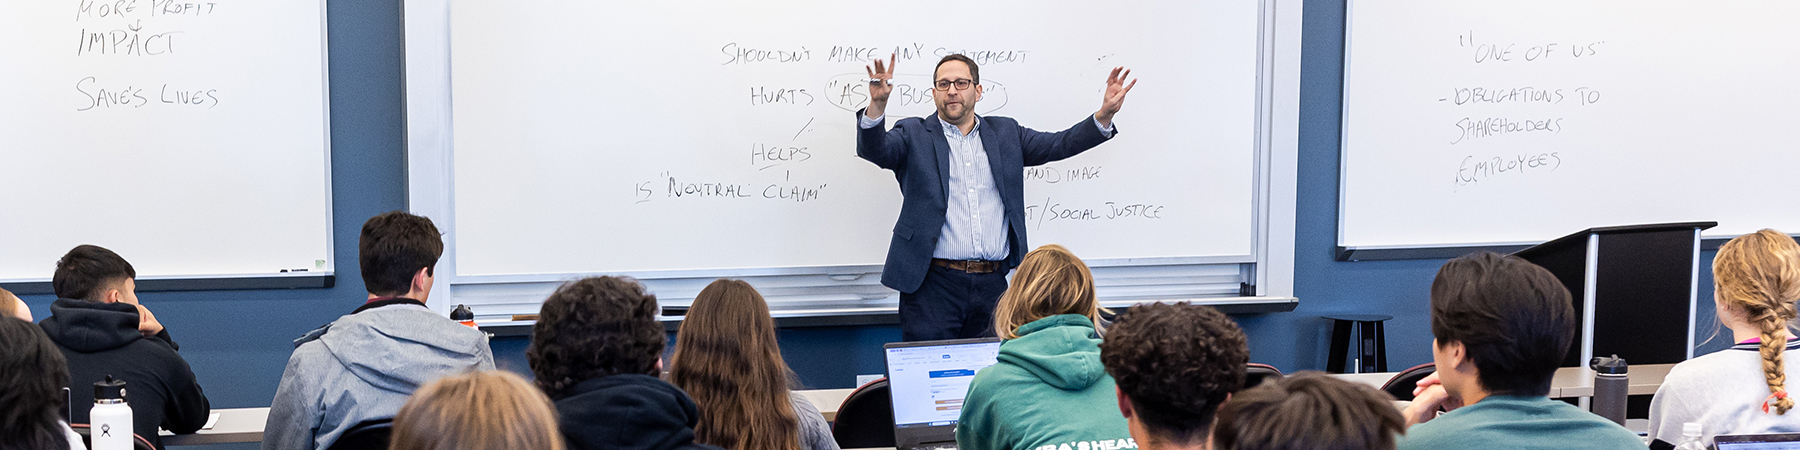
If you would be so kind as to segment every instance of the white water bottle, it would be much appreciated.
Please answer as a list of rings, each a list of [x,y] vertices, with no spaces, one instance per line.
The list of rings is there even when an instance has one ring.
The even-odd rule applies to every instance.
[[[1709,447],[1702,437],[1702,424],[1695,422],[1687,422],[1683,424],[1683,434],[1679,444],[1674,448],[1677,450],[1705,450]],[[97,446],[95,450],[100,450]]]
[[[132,413],[126,399],[126,383],[121,380],[115,380],[108,374],[105,381],[94,383],[95,403],[90,413],[90,437],[93,450],[133,450],[134,441]]]

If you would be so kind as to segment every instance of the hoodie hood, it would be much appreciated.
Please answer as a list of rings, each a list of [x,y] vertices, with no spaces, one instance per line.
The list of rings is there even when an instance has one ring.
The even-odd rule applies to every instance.
[[[482,364],[484,353],[480,347],[488,342],[480,331],[465,326],[445,327],[446,318],[416,303],[374,308],[347,315],[327,326],[309,333],[295,342],[296,346],[315,340],[322,343],[338,364],[365,383],[378,388],[408,395],[428,381],[447,373],[458,373]]]
[[[557,411],[562,420],[562,433],[574,449],[665,450],[683,448],[711,448],[695,446],[693,427],[700,417],[696,404],[679,388],[650,375],[621,374],[586,380],[573,387],[566,396],[555,401]]]
[[[105,303],[63,298],[59,298],[51,304],[51,315],[39,324],[50,338],[67,349],[82,353],[89,353],[120,348],[145,337],[138,331],[139,315],[135,305],[124,303]]]
[[[1048,385],[1063,390],[1084,390],[1107,377],[1100,359],[1099,345],[1101,340],[1090,318],[1080,315],[1066,314],[1048,317],[1025,324],[1016,331],[1021,336],[1003,343],[998,354],[999,361],[1018,366]]]

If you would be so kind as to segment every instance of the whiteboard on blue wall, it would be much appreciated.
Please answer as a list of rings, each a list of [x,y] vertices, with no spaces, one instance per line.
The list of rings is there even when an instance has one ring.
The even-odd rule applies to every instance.
[[[50,279],[57,259],[77,244],[95,244],[112,249],[132,263],[142,279],[265,277],[309,277],[332,273],[324,1],[276,0],[250,2],[203,2],[69,0],[18,2],[0,16],[0,128],[0,282],[39,282]]]
[[[447,224],[447,260],[458,285],[541,283],[588,274],[625,273],[651,279],[830,275],[849,282],[836,291],[796,280],[793,294],[875,299],[892,294],[875,284],[902,200],[893,174],[855,156],[855,112],[867,103],[864,65],[898,54],[899,86],[889,107],[889,122],[934,113],[927,87],[936,62],[945,54],[964,53],[977,60],[985,93],[976,110],[1045,132],[1090,125],[1110,68],[1125,65],[1139,81],[1116,120],[1119,136],[1086,153],[1025,172],[1025,213],[1031,246],[1060,243],[1100,266],[1186,266],[1190,272],[1135,271],[1138,284],[1206,284],[1207,295],[1237,295],[1266,257],[1267,240],[1291,230],[1292,169],[1275,150],[1276,109],[1275,24],[1280,14],[1292,15],[1281,45],[1298,45],[1297,2],[1278,14],[1275,1],[1148,1],[1101,5],[1079,2],[945,2],[902,5],[866,1],[684,2],[467,1],[413,0],[407,4],[410,177],[414,210]],[[950,9],[969,21],[941,20]]]
[[[1800,53],[1792,51],[1793,24],[1800,21],[1800,4],[1782,1],[1522,1],[1497,8],[1490,4],[1439,1],[1357,0],[1349,5],[1346,43],[1339,246],[1362,249],[1532,244],[1591,227],[1666,222],[1717,221],[1706,237],[1736,236],[1766,227],[1800,232],[1800,209],[1786,206],[1800,190],[1793,173],[1800,164],[1800,146],[1789,131],[1799,120]]]

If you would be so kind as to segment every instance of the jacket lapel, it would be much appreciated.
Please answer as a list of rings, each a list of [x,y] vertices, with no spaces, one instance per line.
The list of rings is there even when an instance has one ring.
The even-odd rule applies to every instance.
[[[927,131],[932,133],[932,141],[934,145],[938,175],[940,183],[940,200],[947,202],[950,154],[948,142],[938,117],[934,112],[926,122]]]
[[[998,138],[998,133],[988,120],[978,120],[977,126],[985,153],[989,162],[989,167],[997,190],[1001,195],[1003,200],[1008,197],[1006,191],[1012,184],[1007,181],[1006,174],[1010,173],[1017,174],[1022,171],[1022,164],[1009,164],[1008,158],[1012,154],[998,150],[1002,148],[995,142]]]

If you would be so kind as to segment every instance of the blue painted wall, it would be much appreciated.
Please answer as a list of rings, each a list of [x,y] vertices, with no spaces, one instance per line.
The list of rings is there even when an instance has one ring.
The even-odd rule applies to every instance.
[[[399,1],[329,1],[334,253],[339,269],[338,286],[328,289],[155,293],[140,296],[178,340],[215,407],[268,406],[292,346],[290,340],[359,306],[366,296],[356,266],[356,240],[362,221],[381,212],[405,208],[403,41]],[[1387,326],[1391,369],[1429,361],[1428,286],[1441,260],[1348,263],[1334,261],[1344,4],[1341,0],[1315,0],[1306,2],[1301,110],[1296,285],[1301,304],[1294,312],[1237,317],[1249,335],[1253,359],[1290,371],[1324,367],[1329,325],[1317,316],[1334,313],[1375,313],[1395,316]],[[900,339],[896,326],[793,328],[780,333],[785,356],[809,387],[851,387],[856,374],[881,372],[880,344]],[[524,338],[495,339],[494,346],[501,367],[524,372]],[[47,317],[49,296],[27,296],[35,317]],[[1702,274],[1702,305],[1711,305],[1711,274]],[[1702,307],[1700,337],[1711,334],[1711,308]],[[1723,338],[1705,348],[1723,348]]]

